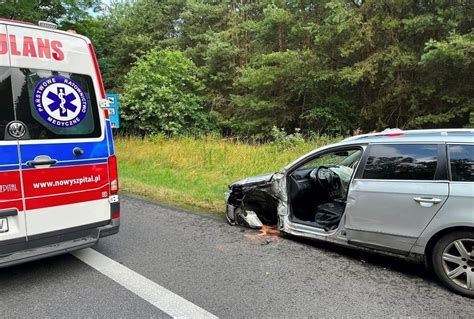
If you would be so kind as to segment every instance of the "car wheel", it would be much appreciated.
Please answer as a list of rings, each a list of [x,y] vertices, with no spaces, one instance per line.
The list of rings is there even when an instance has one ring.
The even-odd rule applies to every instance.
[[[436,243],[432,252],[432,263],[433,269],[438,277],[448,288],[457,293],[474,299],[474,232],[470,231],[457,231],[448,234],[440,238]]]

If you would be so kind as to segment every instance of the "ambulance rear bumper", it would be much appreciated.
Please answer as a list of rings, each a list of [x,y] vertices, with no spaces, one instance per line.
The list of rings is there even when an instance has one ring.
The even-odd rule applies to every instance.
[[[5,245],[0,244],[0,268],[7,267],[40,259],[68,253],[77,250],[93,246],[102,238],[108,236],[118,233],[120,224],[120,219],[115,219],[103,223],[99,223],[88,225],[68,231],[66,230],[60,233],[51,234],[51,236],[30,240],[27,242],[18,242]]]

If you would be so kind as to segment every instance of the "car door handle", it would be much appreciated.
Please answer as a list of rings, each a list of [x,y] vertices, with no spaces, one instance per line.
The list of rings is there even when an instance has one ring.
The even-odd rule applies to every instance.
[[[54,159],[50,159],[48,160],[38,160],[28,161],[27,160],[26,165],[30,167],[43,166],[48,166],[55,165],[58,161]]]
[[[428,203],[437,204],[441,202],[442,200],[438,198],[433,198],[419,197],[415,197],[414,200],[415,201],[419,203]]]

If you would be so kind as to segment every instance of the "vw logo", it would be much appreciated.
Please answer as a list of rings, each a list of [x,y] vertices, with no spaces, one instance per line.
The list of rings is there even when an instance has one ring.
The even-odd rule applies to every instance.
[[[26,128],[24,123],[18,121],[14,121],[14,122],[9,123],[7,128],[10,135],[15,138],[22,138],[26,133]]]

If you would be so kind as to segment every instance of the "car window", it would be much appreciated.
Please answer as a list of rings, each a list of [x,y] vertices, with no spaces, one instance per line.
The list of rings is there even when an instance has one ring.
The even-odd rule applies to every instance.
[[[7,134],[6,130],[7,124],[14,120],[14,115],[13,100],[11,86],[11,78],[9,68],[5,67],[0,67],[0,97],[1,101],[0,106],[0,140],[3,140],[7,138]]]
[[[368,158],[365,167],[363,175],[363,179],[409,180],[433,180],[435,176],[438,158],[438,145],[400,144],[386,145],[372,145],[369,150]]]
[[[355,168],[356,165],[360,159],[362,155],[362,150],[358,149],[360,150],[351,151],[349,152],[349,156],[342,160],[339,164],[339,165],[343,166],[347,166],[353,168]]]
[[[101,136],[101,128],[97,104],[92,80],[90,76],[70,73],[40,70],[12,68],[12,88],[17,120],[21,121],[26,124],[31,139],[85,138]]]
[[[338,151],[327,153],[308,162],[298,169],[312,169],[321,166],[345,166],[353,168],[353,164],[357,162],[360,158],[363,152],[359,149],[354,150]]]
[[[455,181],[474,181],[474,145],[449,145],[448,148],[450,161],[452,180]]]

